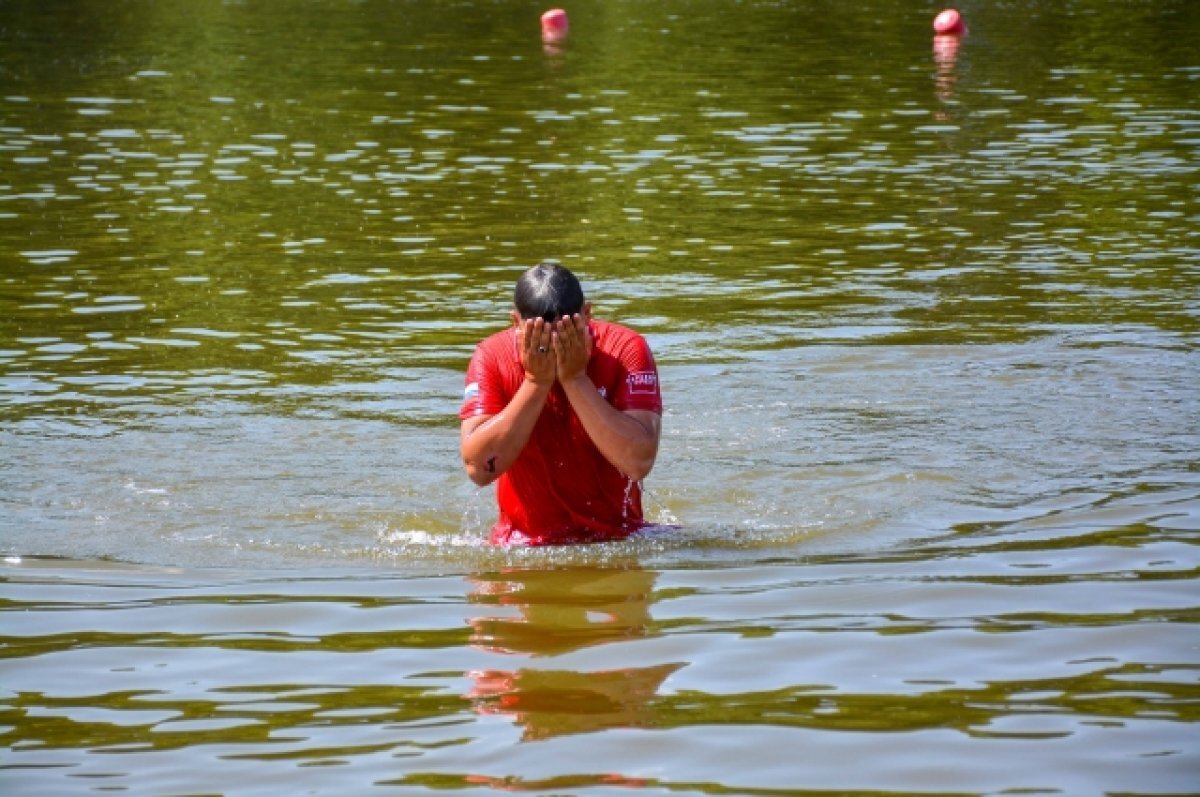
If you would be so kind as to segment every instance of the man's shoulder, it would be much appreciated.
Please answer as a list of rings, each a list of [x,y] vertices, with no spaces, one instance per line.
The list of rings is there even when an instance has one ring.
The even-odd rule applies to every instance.
[[[476,349],[494,356],[498,356],[515,353],[512,328],[505,328],[489,335],[478,343]]]

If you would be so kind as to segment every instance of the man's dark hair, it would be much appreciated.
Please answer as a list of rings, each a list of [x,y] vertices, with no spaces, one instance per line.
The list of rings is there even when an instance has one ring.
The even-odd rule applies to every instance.
[[[541,317],[551,323],[562,317],[581,312],[585,301],[581,284],[574,274],[555,260],[544,260],[524,273],[517,282],[514,294],[514,305],[522,319]]]

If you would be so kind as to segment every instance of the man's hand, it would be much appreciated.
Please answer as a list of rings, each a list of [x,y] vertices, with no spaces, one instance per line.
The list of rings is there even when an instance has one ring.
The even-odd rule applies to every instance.
[[[556,377],[556,359],[553,347],[553,338],[552,325],[547,324],[542,318],[520,320],[517,326],[518,338],[518,348],[526,379],[536,385],[552,385]]]
[[[553,346],[556,360],[558,380],[564,384],[586,373],[587,366],[592,352],[593,342],[589,331],[588,320],[584,315],[578,313],[571,316],[564,316],[557,321],[553,330]]]

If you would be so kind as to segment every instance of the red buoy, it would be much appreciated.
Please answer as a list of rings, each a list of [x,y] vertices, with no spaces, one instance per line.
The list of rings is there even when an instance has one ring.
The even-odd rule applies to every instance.
[[[541,17],[542,35],[544,42],[559,42],[566,38],[569,27],[569,21],[565,10],[558,8],[547,10]]]
[[[940,35],[961,35],[967,33],[967,27],[961,15],[957,10],[951,8],[944,10],[937,15],[933,22],[933,28],[935,32]]]

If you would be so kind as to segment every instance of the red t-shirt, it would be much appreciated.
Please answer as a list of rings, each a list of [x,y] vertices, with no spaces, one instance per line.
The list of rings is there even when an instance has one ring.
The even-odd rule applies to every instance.
[[[644,526],[640,486],[630,481],[603,457],[589,437],[558,383],[553,386],[528,442],[515,462],[497,481],[499,518],[490,535],[493,543],[551,544],[620,539]],[[662,404],[656,365],[648,345],[637,332],[613,323],[593,319],[589,326],[594,345],[586,373],[603,397],[618,410],[646,410],[661,414]],[[485,338],[477,347],[468,368],[460,419],[501,413],[525,379],[514,328],[510,328]]]

